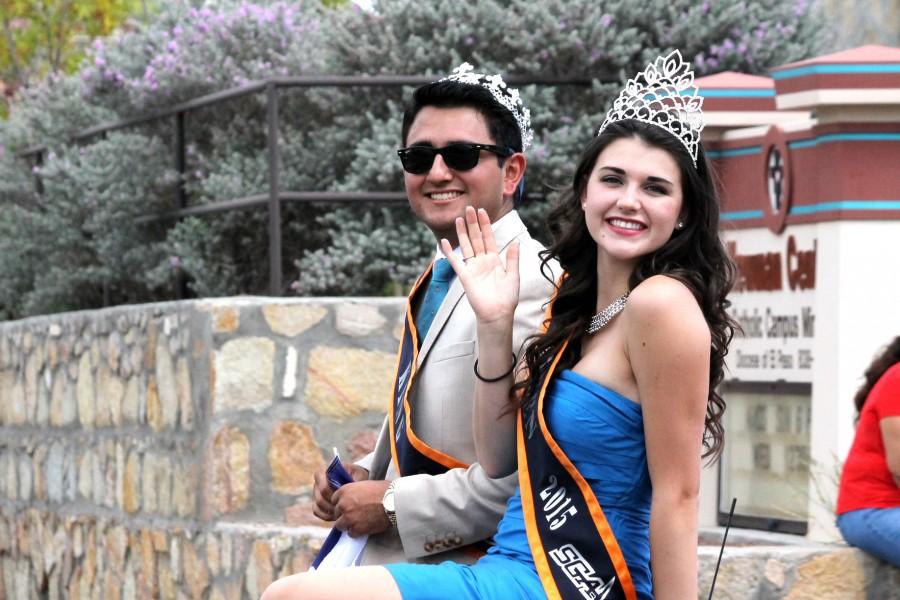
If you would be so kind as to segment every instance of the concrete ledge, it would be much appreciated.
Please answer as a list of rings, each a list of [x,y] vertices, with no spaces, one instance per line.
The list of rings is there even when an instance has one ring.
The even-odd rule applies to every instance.
[[[900,600],[900,570],[847,545],[811,542],[803,537],[732,528],[725,548],[713,598],[721,600]],[[701,546],[698,553],[700,569],[699,582],[700,598],[707,599],[718,556],[723,528],[701,530],[701,540],[710,544]]]

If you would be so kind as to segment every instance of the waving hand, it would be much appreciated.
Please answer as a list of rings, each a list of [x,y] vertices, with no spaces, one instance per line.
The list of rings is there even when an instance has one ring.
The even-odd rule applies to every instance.
[[[508,249],[505,261],[500,255],[492,231],[489,217],[484,209],[476,210],[472,207],[466,207],[465,219],[457,217],[456,226],[462,258],[453,252],[447,239],[441,240],[442,248],[465,290],[466,296],[481,324],[499,325],[507,322],[511,325],[519,295],[519,245],[515,241]]]

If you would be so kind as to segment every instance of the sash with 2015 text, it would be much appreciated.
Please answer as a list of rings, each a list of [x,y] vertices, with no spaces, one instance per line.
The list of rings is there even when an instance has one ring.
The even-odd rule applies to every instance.
[[[389,423],[391,436],[391,452],[395,467],[400,476],[419,474],[435,475],[445,473],[448,469],[469,467],[468,465],[451,456],[432,447],[416,436],[412,428],[411,414],[413,409],[409,401],[409,393],[416,374],[419,342],[413,314],[414,301],[423,283],[429,280],[432,266],[414,284],[407,302],[403,334],[398,355],[397,373],[394,381]]]
[[[545,367],[540,386],[524,404],[517,414],[517,443],[519,480],[528,540],[536,567],[546,594],[550,600],[636,600],[637,596],[623,555],[593,491],[551,435],[544,419],[545,396],[555,370],[567,347],[567,341]]]

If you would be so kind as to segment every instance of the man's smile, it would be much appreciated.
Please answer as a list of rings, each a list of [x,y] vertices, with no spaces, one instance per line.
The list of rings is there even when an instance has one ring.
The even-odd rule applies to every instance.
[[[427,193],[426,196],[435,201],[446,201],[451,200],[463,195],[463,192],[457,191],[446,191],[442,192],[435,192]]]

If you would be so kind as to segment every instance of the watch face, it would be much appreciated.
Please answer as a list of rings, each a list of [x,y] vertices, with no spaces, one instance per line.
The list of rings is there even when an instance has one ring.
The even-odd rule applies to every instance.
[[[390,512],[391,513],[395,512],[395,501],[394,496],[393,489],[389,489],[386,493],[383,499],[383,506],[386,512]]]

